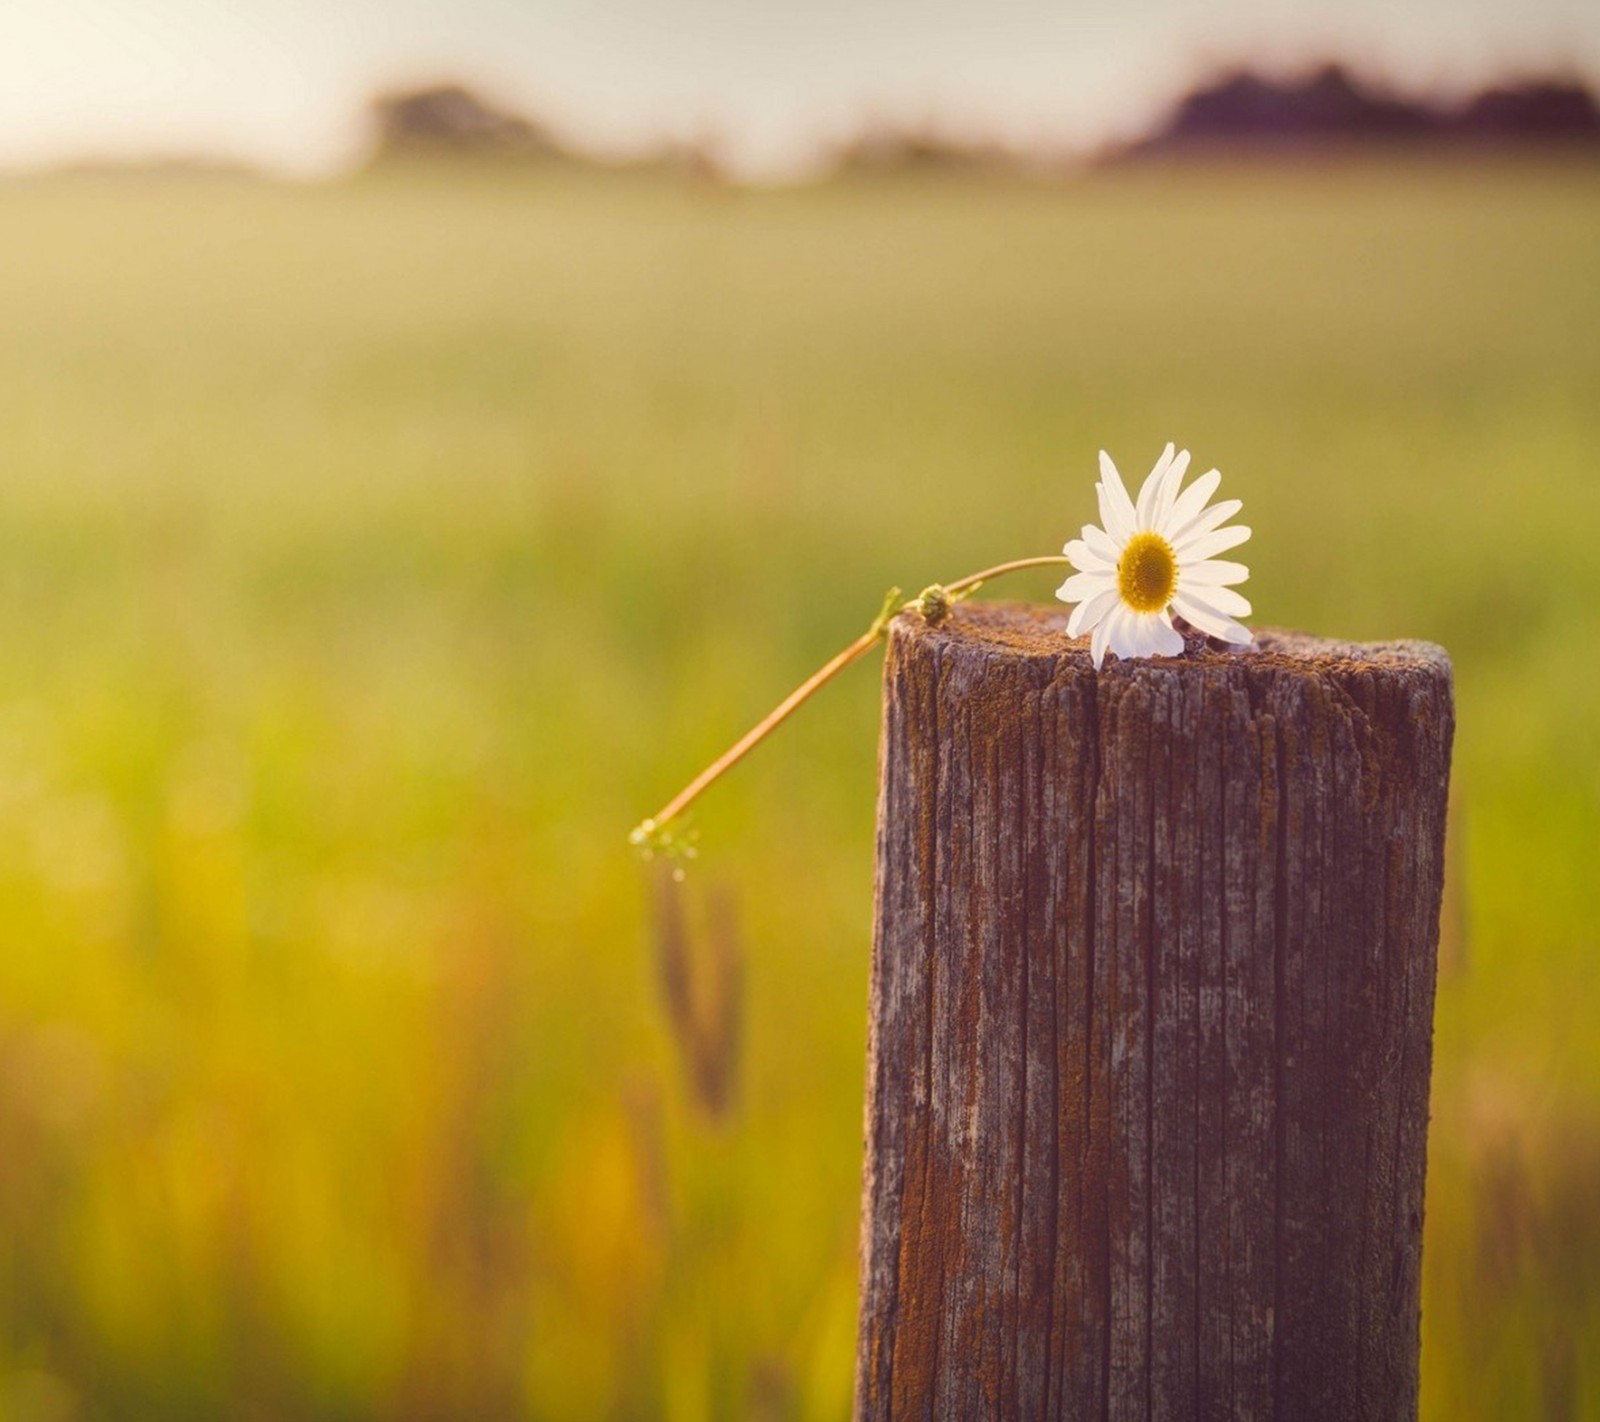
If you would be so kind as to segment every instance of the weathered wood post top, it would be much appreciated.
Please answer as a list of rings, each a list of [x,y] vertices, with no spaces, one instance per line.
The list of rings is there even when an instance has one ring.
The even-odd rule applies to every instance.
[[[1090,664],[1086,641],[1066,638],[1064,609],[963,604],[938,628],[903,614],[891,629],[885,675],[856,1408],[861,1417],[1404,1418],[1416,1413],[1421,1233],[1437,932],[1453,711],[1451,666],[1440,648],[1413,642],[1355,645],[1261,630],[1253,650],[1212,651],[1196,640],[1185,657]]]

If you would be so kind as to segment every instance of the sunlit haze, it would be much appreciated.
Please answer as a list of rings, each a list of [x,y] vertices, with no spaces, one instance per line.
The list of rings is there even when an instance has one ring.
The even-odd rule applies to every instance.
[[[445,77],[462,78],[596,146],[627,151],[662,140],[710,137],[747,173],[785,173],[864,120],[940,124],[987,137],[1075,148],[1134,131],[1196,73],[1239,59],[1285,68],[1328,55],[1359,61],[1384,78],[1452,93],[1495,75],[1562,68],[1600,73],[1600,8],[1585,0],[1417,0],[1403,7],[1388,0],[1237,0],[1200,9],[1165,0],[1075,6],[1052,0],[830,0],[805,6],[778,0],[340,0],[7,0],[0,8],[0,167],[19,168],[89,157],[213,154],[309,174],[334,170],[361,152],[361,103],[376,87]]]

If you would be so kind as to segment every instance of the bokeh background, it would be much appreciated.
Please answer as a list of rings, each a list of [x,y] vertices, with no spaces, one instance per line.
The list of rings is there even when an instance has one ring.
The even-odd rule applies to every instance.
[[[0,1083],[0,1418],[37,1422],[98,1418],[840,1418],[849,1410],[878,711],[870,668],[832,688],[706,800],[682,884],[629,854],[626,831],[870,618],[891,582],[910,588],[1058,546],[1091,516],[1095,450],[1105,445],[1136,475],[1174,438],[1245,500],[1257,619],[1342,637],[1432,637],[1455,657],[1460,718],[1439,1002],[1425,1273],[1423,1413],[1429,1418],[1600,1418],[1600,645],[1600,123],[1586,87],[1600,70],[1600,23],[1580,5],[1245,6],[1198,13],[1134,0],[1108,13],[1031,4],[808,7],[353,0],[333,15],[295,0],[13,0],[0,15]],[[1049,571],[1012,580],[1006,595],[1048,598]]]

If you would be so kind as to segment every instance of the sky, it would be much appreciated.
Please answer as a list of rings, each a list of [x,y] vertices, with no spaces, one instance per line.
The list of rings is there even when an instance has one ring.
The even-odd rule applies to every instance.
[[[1202,6],[1182,0],[590,0],[0,0],[0,169],[26,168],[85,158],[212,155],[308,175],[333,172],[359,158],[365,138],[363,100],[376,90],[448,77],[464,79],[593,145],[620,151],[714,134],[725,157],[751,176],[784,175],[866,120],[939,123],[981,136],[1070,148],[1135,134],[1197,75],[1241,59],[1288,70],[1327,54],[1354,59],[1392,82],[1459,93],[1494,75],[1565,68],[1600,78],[1600,5],[1593,0],[1222,0]]]

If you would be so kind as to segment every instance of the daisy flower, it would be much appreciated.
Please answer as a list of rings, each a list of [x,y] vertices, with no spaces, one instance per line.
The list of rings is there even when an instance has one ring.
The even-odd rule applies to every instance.
[[[1231,643],[1248,644],[1252,636],[1236,619],[1250,615],[1251,605],[1231,587],[1248,579],[1247,567],[1215,556],[1248,540],[1251,530],[1244,525],[1222,526],[1243,507],[1238,499],[1206,506],[1222,478],[1215,468],[1179,492],[1191,456],[1169,444],[1143,484],[1135,505],[1108,453],[1100,452],[1101,482],[1096,485],[1103,528],[1090,524],[1062,550],[1077,571],[1056,592],[1061,600],[1076,604],[1068,624],[1069,637],[1090,632],[1093,664],[1098,670],[1108,649],[1121,658],[1181,654],[1185,642],[1171,621],[1173,612],[1205,634]]]

